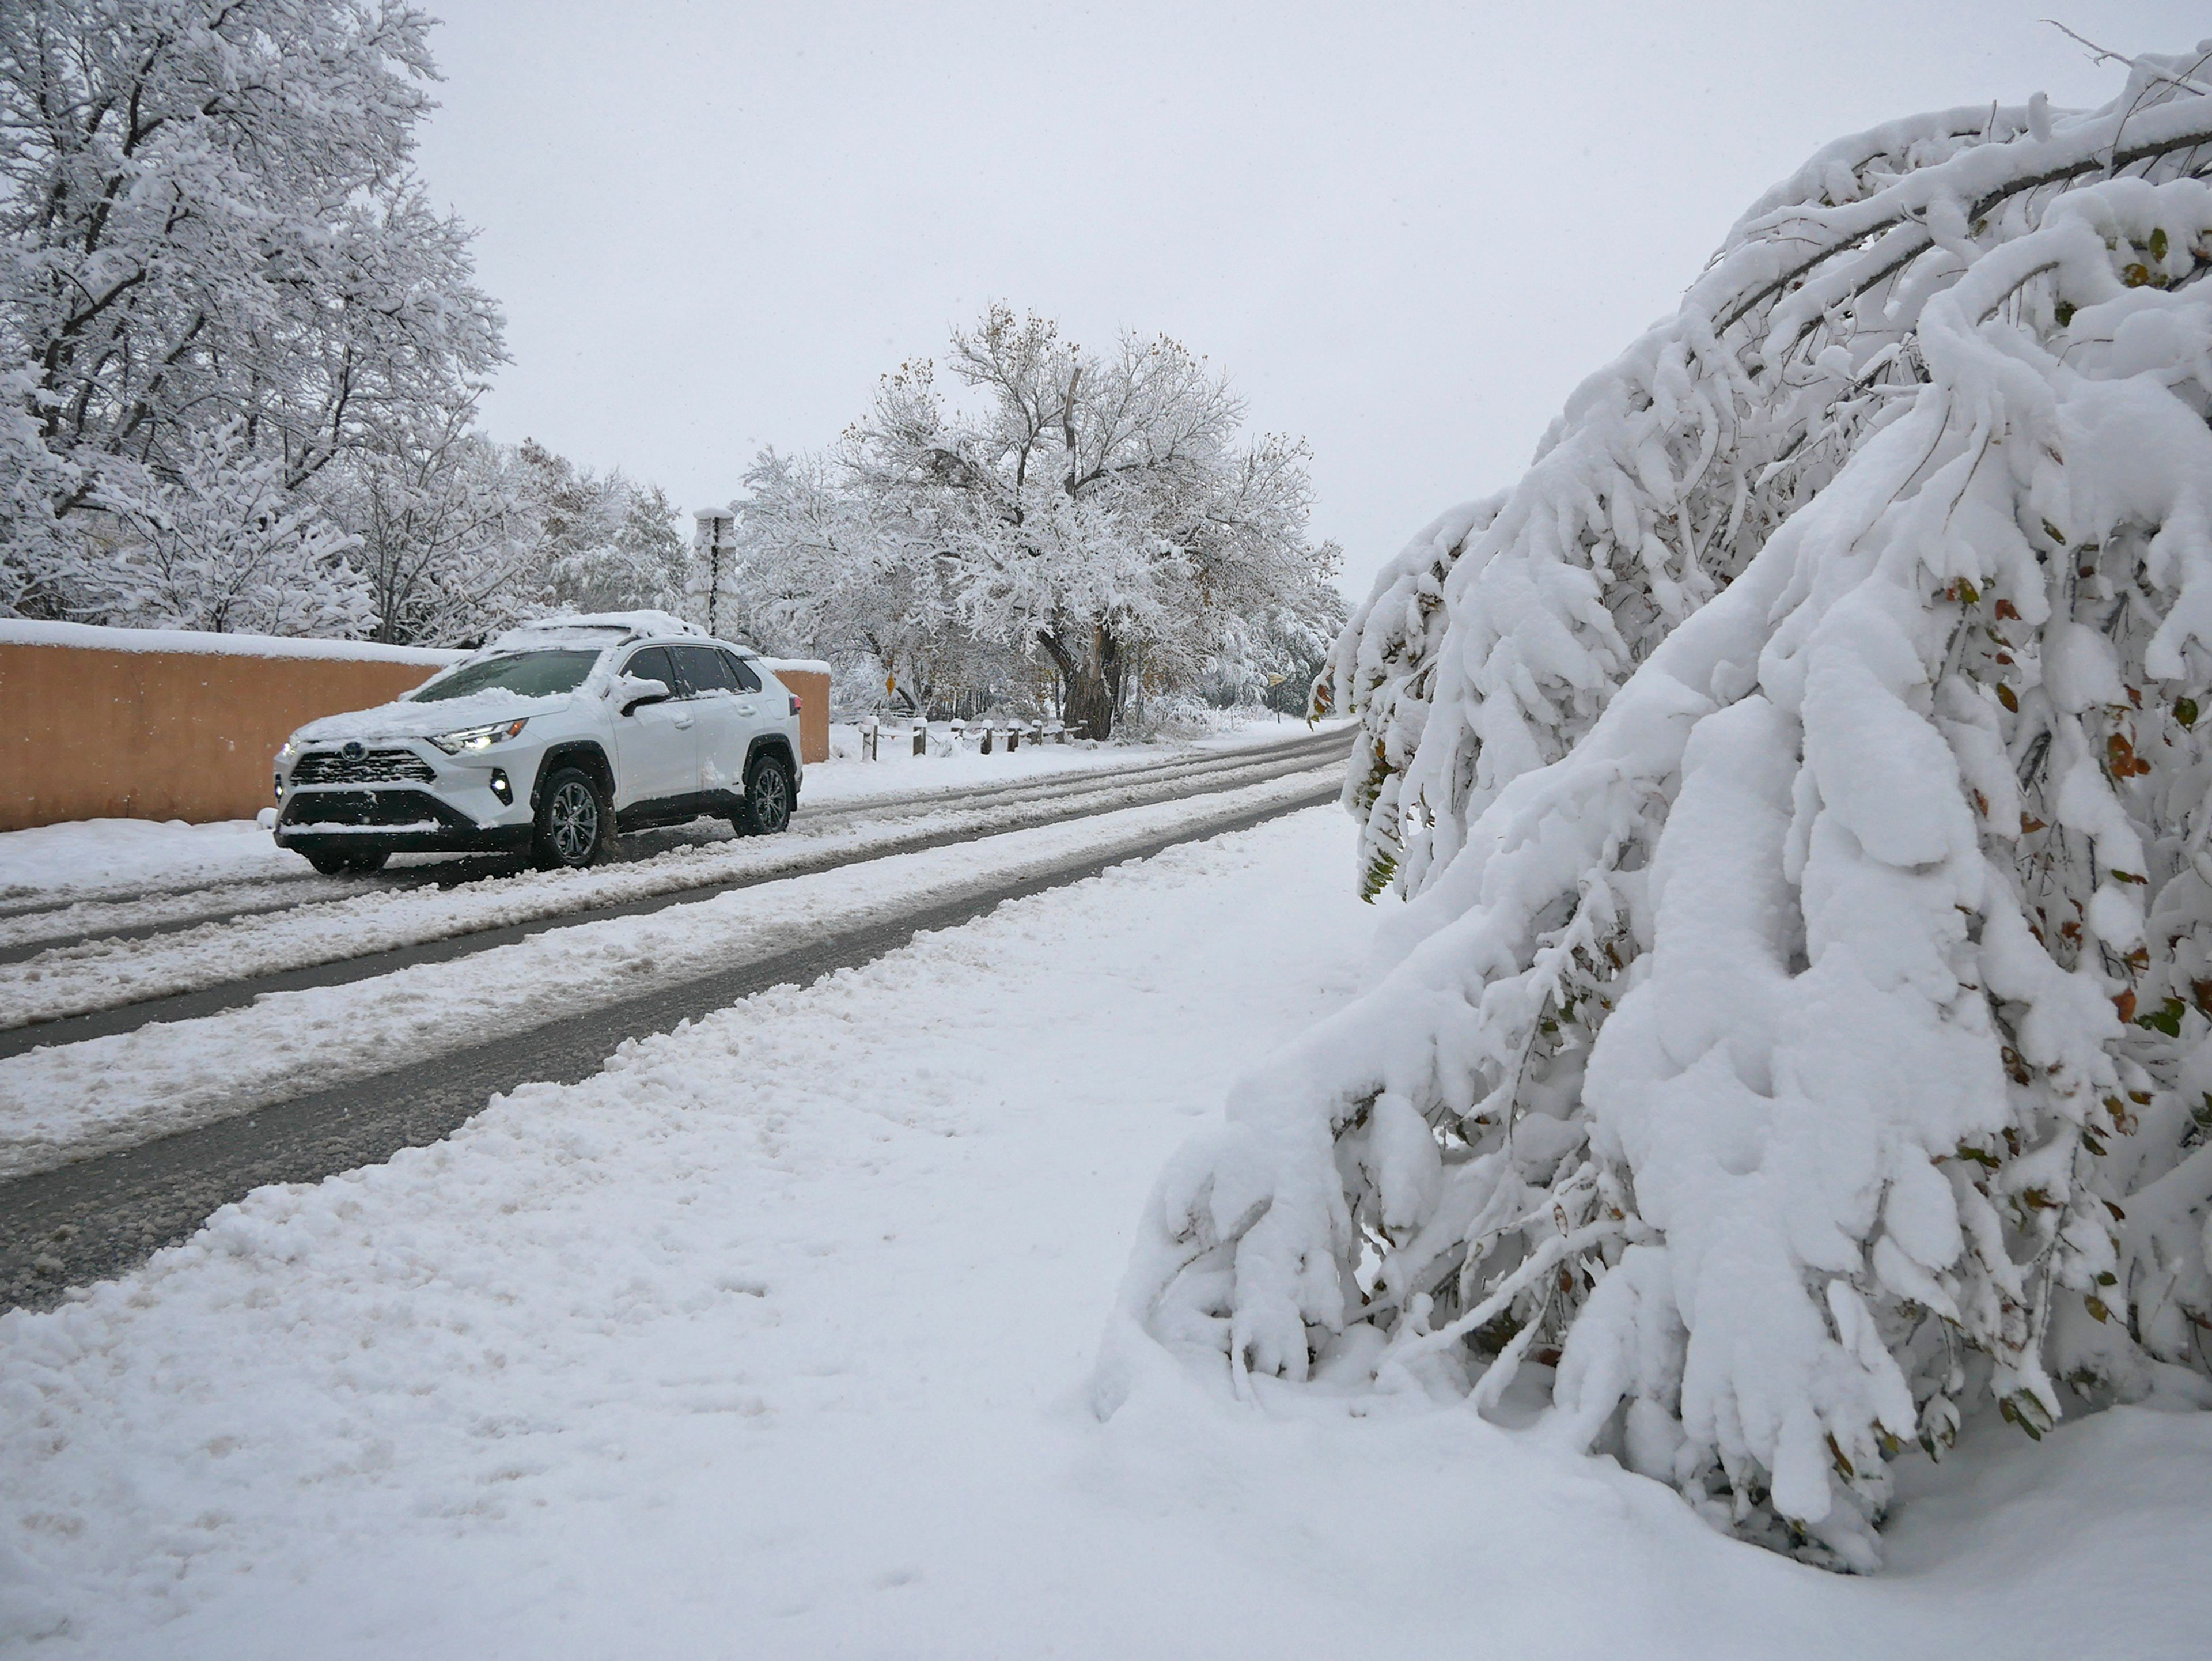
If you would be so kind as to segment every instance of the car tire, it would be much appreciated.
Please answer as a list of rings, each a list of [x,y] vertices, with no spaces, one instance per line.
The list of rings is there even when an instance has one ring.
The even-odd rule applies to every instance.
[[[380,849],[368,851],[329,850],[304,855],[315,870],[325,876],[372,873],[382,869],[389,857],[389,850]]]
[[[793,794],[790,769],[781,757],[771,753],[757,757],[748,770],[744,795],[732,820],[740,835],[763,835],[779,833],[787,828],[791,818]]]
[[[547,777],[541,789],[533,823],[532,856],[541,869],[582,868],[600,860],[608,844],[611,824],[605,798],[598,782],[587,773],[576,767],[561,767]]]

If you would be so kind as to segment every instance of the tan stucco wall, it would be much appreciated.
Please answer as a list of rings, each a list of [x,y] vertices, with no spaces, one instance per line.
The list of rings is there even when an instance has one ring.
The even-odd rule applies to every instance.
[[[436,665],[367,660],[107,650],[0,642],[0,830],[98,817],[126,817],[203,822],[250,817],[272,802],[270,779],[273,754],[294,729],[316,717],[378,705],[429,678]]]
[[[807,766],[830,758],[830,676],[820,672],[781,668],[775,671],[778,678],[802,700],[800,716],[800,761]]]

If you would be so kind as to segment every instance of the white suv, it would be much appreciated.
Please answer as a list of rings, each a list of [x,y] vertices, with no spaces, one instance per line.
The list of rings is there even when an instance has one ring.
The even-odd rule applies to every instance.
[[[313,721],[295,733],[276,757],[276,839],[325,873],[376,870],[393,851],[527,849],[543,867],[582,867],[601,857],[614,833],[708,816],[728,818],[741,833],[778,832],[787,826],[801,779],[798,717],[800,703],[750,650],[713,639],[666,613],[641,612],[556,619],[509,632],[391,704]]]

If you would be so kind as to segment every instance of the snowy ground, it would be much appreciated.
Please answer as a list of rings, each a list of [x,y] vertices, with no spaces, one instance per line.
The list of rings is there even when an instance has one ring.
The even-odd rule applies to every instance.
[[[2061,1429],[2039,1448],[1982,1427],[1937,1481],[1910,1475],[1888,1573],[1870,1581],[1829,1577],[1714,1535],[1661,1488],[1447,1406],[1348,1409],[1322,1394],[1276,1391],[1261,1411],[1162,1371],[1103,1426],[1088,1411],[1087,1372],[1145,1191],[1166,1156],[1249,1062],[1347,998],[1373,916],[1346,895],[1350,827],[1320,809],[1017,904],[810,990],[781,989],[622,1054],[595,1080],[517,1092],[447,1143],[313,1186],[261,1191],[129,1279],[47,1315],[0,1317],[0,1632],[66,1628],[32,1653],[145,1658],[1317,1656],[2184,1657],[2203,1653],[2212,1418],[2120,1412]]]
[[[66,893],[179,886],[277,876],[305,876],[308,868],[301,856],[276,848],[268,832],[251,819],[209,824],[112,818],[77,822],[0,833],[0,916],[10,906]],[[1256,722],[1237,730],[1183,744],[1031,746],[984,757],[970,747],[948,757],[896,755],[887,737],[878,762],[838,758],[806,768],[801,809],[860,803],[872,797],[986,786],[1050,775],[1124,769],[1174,757],[1280,742],[1305,731],[1304,722]],[[441,856],[399,856],[395,869]],[[359,891],[365,885],[350,880],[332,891]],[[840,728],[848,745],[854,729]]]

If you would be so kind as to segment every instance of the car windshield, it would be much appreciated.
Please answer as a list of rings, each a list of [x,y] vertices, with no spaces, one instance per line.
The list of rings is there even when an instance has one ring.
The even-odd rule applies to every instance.
[[[550,696],[574,691],[585,680],[600,654],[594,650],[549,649],[516,653],[462,665],[442,678],[409,695],[411,702],[433,702],[451,700],[491,690],[504,690],[525,697]]]

